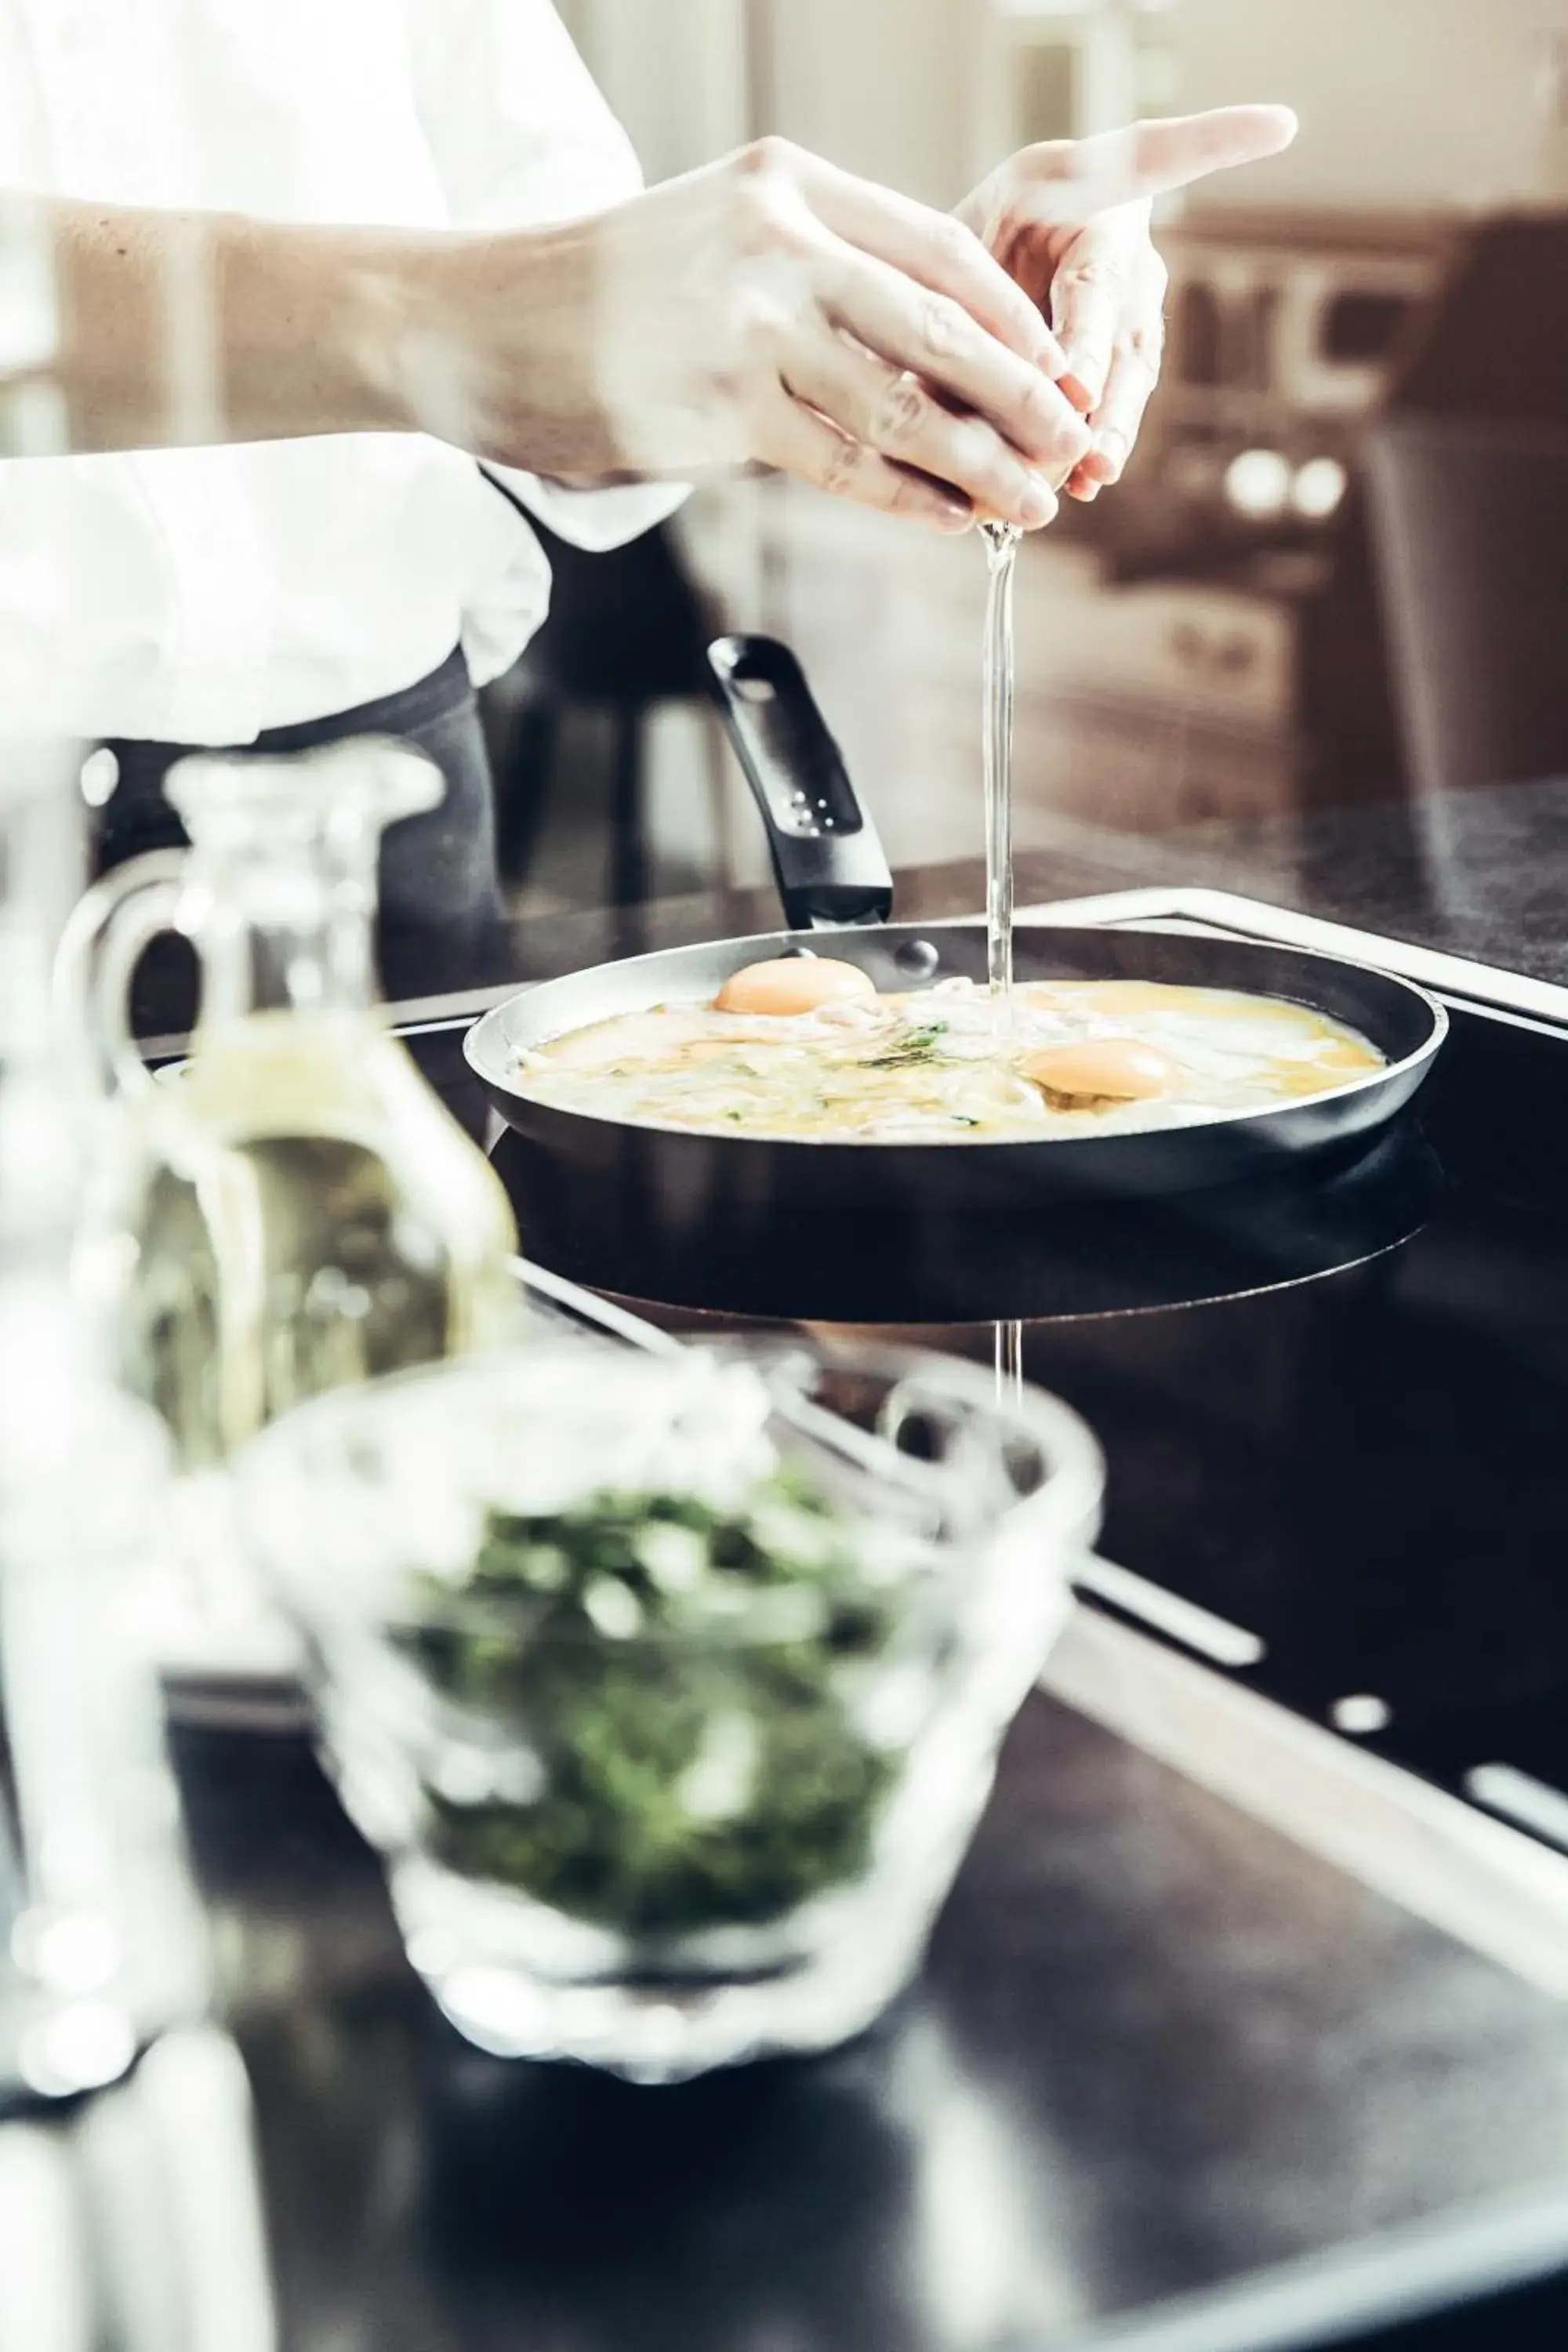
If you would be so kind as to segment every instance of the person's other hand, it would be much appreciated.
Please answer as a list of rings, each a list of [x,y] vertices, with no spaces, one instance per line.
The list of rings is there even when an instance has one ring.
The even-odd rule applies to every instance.
[[[1267,158],[1289,146],[1298,128],[1291,110],[1279,106],[1232,106],[1185,118],[1152,121],[1082,141],[1047,142],[1025,149],[1002,164],[958,208],[958,215],[1049,320],[1066,354],[1063,388],[1088,417],[1095,438],[1066,484],[1072,495],[1089,500],[1122,473],[1160,372],[1166,271],[1150,234],[1152,199],[1219,170]]]
[[[683,478],[756,462],[869,504],[963,530],[981,512],[1037,529],[1056,513],[1054,488],[1089,450],[1089,432],[1058,383],[1063,357],[1032,296],[959,220],[857,179],[780,141],[767,140],[594,217],[547,230],[465,241],[456,264],[439,256],[437,297],[418,312],[406,364],[429,379],[418,420],[486,457],[573,479],[627,474]]]

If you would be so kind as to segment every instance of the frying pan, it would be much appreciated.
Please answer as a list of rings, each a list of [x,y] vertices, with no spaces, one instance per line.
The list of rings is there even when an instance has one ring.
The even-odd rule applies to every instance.
[[[1405,1108],[1428,1072],[1448,1025],[1441,1005],[1410,982],[1351,962],[1261,942],[1173,932],[1022,924],[1015,935],[1019,980],[1139,980],[1284,997],[1351,1025],[1380,1049],[1385,1066],[1366,1078],[1278,1108],[1139,1134],[960,1142],[839,1141],[710,1133],[626,1122],[531,1100],[515,1083],[522,1054],[573,1028],[668,1002],[706,1002],[739,967],[781,954],[823,954],[858,964],[880,990],[907,989],[959,973],[984,982],[986,941],[975,924],[889,924],[893,884],[878,837],[793,655],[773,639],[721,638],[709,654],[729,728],[766,827],[788,929],[628,958],[533,986],[487,1013],[466,1036],[465,1057],[510,1129],[505,1168],[531,1253],[578,1279],[679,1302],[714,1303],[704,1267],[715,1254],[743,1265],[747,1248],[773,1253],[785,1234],[808,1256],[823,1219],[858,1222],[883,1235],[918,1224],[927,1248],[940,1244],[941,1221],[1031,1218],[1071,1202],[1131,1202],[1303,1173],[1313,1160],[1352,1157]]]

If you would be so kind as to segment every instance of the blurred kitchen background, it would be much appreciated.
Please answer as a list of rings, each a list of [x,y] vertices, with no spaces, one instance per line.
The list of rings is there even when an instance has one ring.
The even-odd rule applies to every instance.
[[[1559,684],[1568,599],[1568,0],[563,0],[563,11],[654,177],[677,173],[769,129],[932,203],[950,204],[1012,146],[1241,99],[1287,100],[1302,118],[1292,152],[1163,206],[1160,237],[1172,273],[1166,377],[1124,484],[1027,545],[1019,595],[1017,841],[1024,849],[1078,848],[1151,880],[1150,836],[1256,819],[1262,837],[1314,807],[1568,770],[1568,688]],[[761,847],[701,699],[700,646],[716,625],[773,630],[798,650],[898,866],[978,855],[981,551],[775,481],[703,490],[672,529],[615,558],[558,555],[557,614],[522,667],[489,698],[509,883],[524,913],[763,877]]]

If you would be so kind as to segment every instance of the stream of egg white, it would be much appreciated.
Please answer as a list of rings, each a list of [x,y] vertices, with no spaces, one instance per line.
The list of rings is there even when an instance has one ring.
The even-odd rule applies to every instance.
[[[996,1322],[994,1327],[994,1362],[996,1403],[999,1410],[1006,1411],[1021,1405],[1023,1382],[1022,1354],[1022,1322]]]
[[[1014,709],[1014,597],[1016,557],[1021,533],[1015,526],[987,520],[981,525],[989,574],[984,656],[983,742],[986,845],[986,915],[988,985],[998,1024],[1005,1027],[1009,1018],[1013,972],[1014,878],[1013,874],[1012,778]]]
[[[988,987],[996,1024],[1005,1028],[1010,1018],[1013,975],[1014,890],[1012,804],[1015,667],[1014,621],[1016,559],[1021,533],[1017,527],[985,521],[981,527],[986,551],[988,589],[984,655],[983,744],[986,845],[986,913]],[[1018,1321],[998,1322],[994,1328],[994,1368],[997,1407],[1005,1412],[1022,1402],[1022,1326]]]

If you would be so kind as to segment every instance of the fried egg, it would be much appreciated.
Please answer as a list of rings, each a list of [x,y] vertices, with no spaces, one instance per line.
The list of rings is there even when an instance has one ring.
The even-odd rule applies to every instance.
[[[709,1003],[667,1005],[621,1015],[565,1034],[524,1056],[517,1077],[521,1092],[563,1108],[632,1123],[810,1139],[955,1141],[1143,1131],[1262,1110],[1333,1090],[1381,1070],[1384,1056],[1361,1034],[1301,1004],[1239,992],[1129,981],[1036,982],[1018,986],[1004,1011],[975,982],[955,978],[919,991],[880,994],[856,965],[795,956],[742,968]]]

